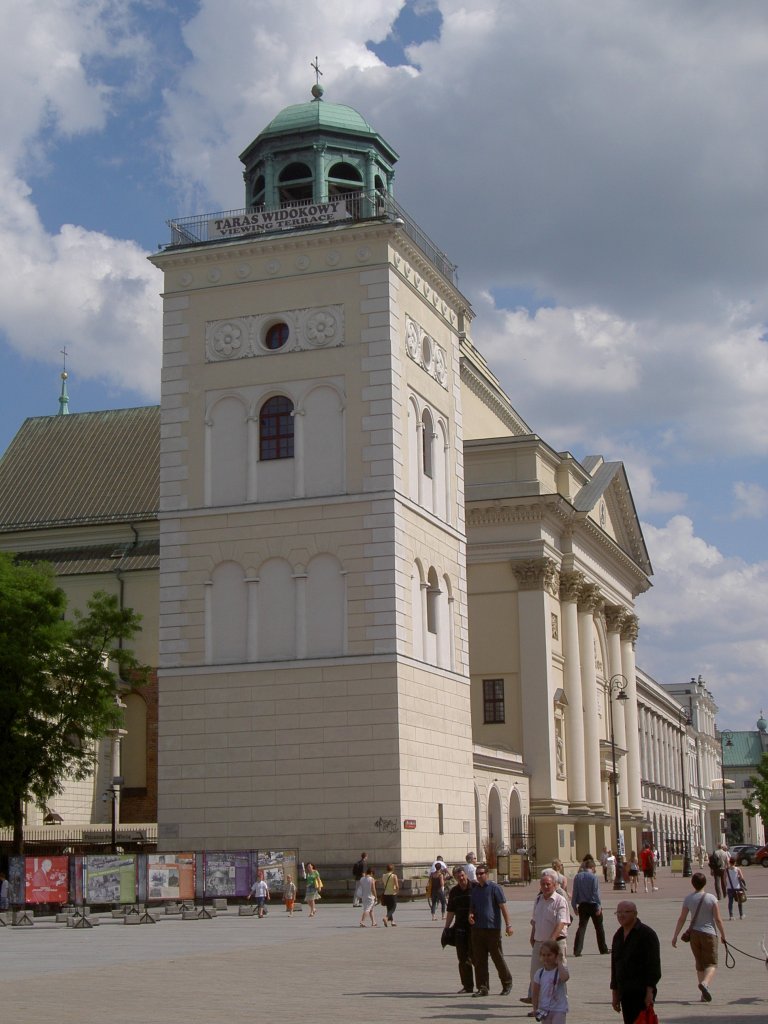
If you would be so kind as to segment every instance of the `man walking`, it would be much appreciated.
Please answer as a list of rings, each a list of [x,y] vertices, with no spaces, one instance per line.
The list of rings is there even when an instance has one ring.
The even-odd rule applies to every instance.
[[[643,871],[644,889],[645,894],[649,891],[649,883],[653,891],[657,889],[655,882],[655,874],[656,866],[654,853],[650,843],[646,841],[640,854],[640,867]]]
[[[503,955],[500,929],[503,916],[507,937],[513,934],[503,890],[498,884],[488,879],[486,864],[479,864],[476,869],[476,884],[470,889],[470,916],[472,952],[477,990],[473,995],[482,997],[489,996],[489,979],[488,956],[492,959],[502,984],[501,995],[508,995],[512,988],[512,976]]]
[[[729,858],[727,848],[724,844],[720,844],[713,852],[709,862],[712,876],[714,881],[715,894],[718,900],[725,898],[726,894],[726,874]]]
[[[624,1024],[633,1024],[644,1008],[653,1005],[661,975],[659,939],[654,930],[638,920],[636,903],[623,901],[618,904],[616,914],[620,926],[613,938],[611,952],[611,981],[612,1007],[617,1013],[622,1011]]]
[[[471,851],[467,853],[465,860],[467,861],[464,869],[471,885],[476,881],[476,875],[477,859],[474,852]]]
[[[599,950],[601,954],[608,954],[609,950],[606,942],[601,902],[595,862],[589,855],[584,860],[573,881],[571,903],[579,918],[579,923],[574,942],[574,956],[578,957],[582,955],[583,944],[588,921],[591,920],[594,926]]]
[[[549,940],[557,942],[564,958],[565,954],[567,928],[570,920],[567,900],[557,891],[558,873],[553,869],[549,868],[542,871],[540,878],[540,891],[535,900],[531,922],[530,946],[531,944],[530,981],[532,985],[534,976],[541,965],[540,954],[542,942]],[[529,986],[528,996],[520,998],[522,1002],[529,1003],[533,1002]]]
[[[367,852],[362,852],[358,861],[353,866],[352,871],[356,884],[353,899],[353,908],[362,907],[361,879],[366,875],[367,869]]]

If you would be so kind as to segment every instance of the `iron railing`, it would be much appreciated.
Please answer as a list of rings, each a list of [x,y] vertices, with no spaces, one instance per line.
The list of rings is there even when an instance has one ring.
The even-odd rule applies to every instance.
[[[370,220],[377,220],[399,224],[408,236],[433,265],[456,286],[458,269],[390,194],[379,191],[356,190],[330,197],[326,203],[318,203],[311,199],[297,200],[284,204],[277,210],[268,210],[264,207],[223,211],[167,220],[171,233],[171,240],[165,248],[196,246],[229,238],[249,238],[282,233],[295,230],[307,230],[335,223],[355,223]]]

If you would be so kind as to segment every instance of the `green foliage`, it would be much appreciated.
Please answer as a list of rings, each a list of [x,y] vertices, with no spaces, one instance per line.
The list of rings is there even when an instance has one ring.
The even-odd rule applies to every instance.
[[[742,801],[749,817],[754,817],[759,814],[764,824],[768,825],[768,753],[764,753],[758,766],[755,775],[750,779],[750,783],[753,788],[751,793]]]
[[[93,770],[97,754],[96,741],[123,722],[117,698],[121,680],[140,686],[148,672],[122,644],[138,633],[140,617],[130,609],[119,609],[117,598],[100,591],[91,597],[86,615],[76,611],[70,620],[65,619],[66,597],[56,583],[52,567],[43,564],[15,563],[12,556],[0,552],[0,822],[18,826],[23,802],[32,801],[44,808],[52,796],[61,791],[67,778],[84,779]]]

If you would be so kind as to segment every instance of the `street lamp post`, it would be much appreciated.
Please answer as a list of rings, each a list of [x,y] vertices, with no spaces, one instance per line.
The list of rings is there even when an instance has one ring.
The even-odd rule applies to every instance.
[[[722,828],[723,838],[723,842],[727,844],[727,813],[726,804],[725,781],[724,747],[733,747],[732,738],[733,734],[731,730],[725,729],[720,731],[721,765],[721,780],[723,811],[723,824]]]
[[[612,754],[612,783],[614,802],[614,810],[616,841],[616,873],[613,888],[617,890],[625,890],[626,886],[624,879],[624,856],[622,848],[620,818],[619,792],[614,729],[613,708],[613,693],[616,692],[616,699],[622,701],[629,700],[626,691],[628,684],[627,679],[621,674],[615,674],[609,679],[608,690],[609,716]]]
[[[689,837],[687,819],[686,794],[686,760],[684,753],[687,742],[687,728],[691,723],[690,717],[687,710],[682,706],[677,709],[681,736],[680,754],[682,797],[684,854],[683,859],[683,877],[690,877],[692,873]]]

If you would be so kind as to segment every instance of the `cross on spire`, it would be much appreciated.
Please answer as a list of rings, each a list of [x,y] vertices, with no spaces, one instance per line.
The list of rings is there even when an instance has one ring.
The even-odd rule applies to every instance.
[[[316,55],[314,63],[312,61],[310,65],[316,73],[316,84],[320,85],[319,84],[319,79],[324,73],[319,69],[318,58]]]

